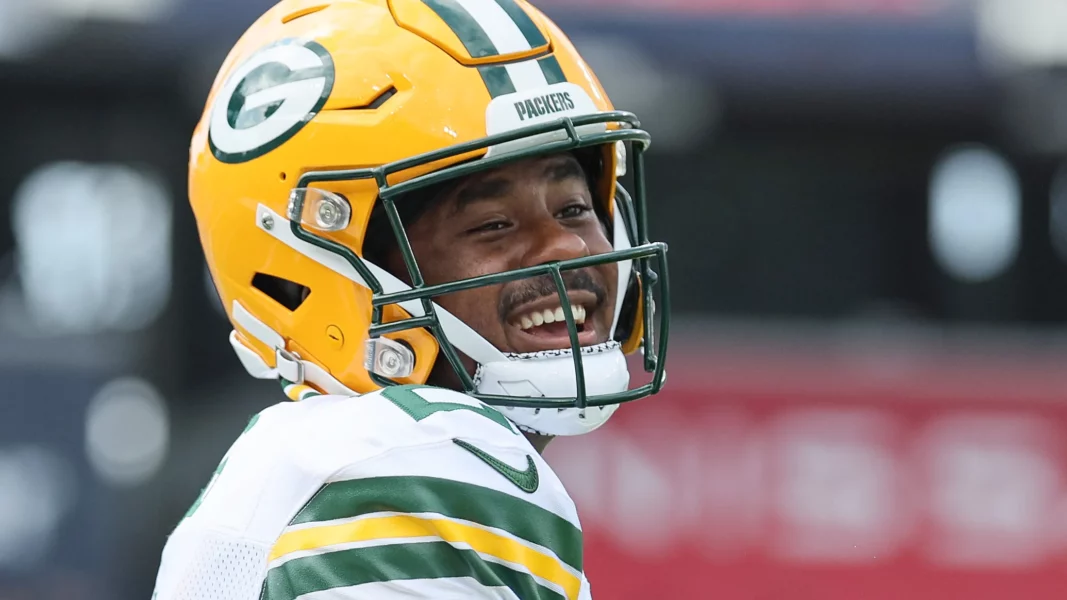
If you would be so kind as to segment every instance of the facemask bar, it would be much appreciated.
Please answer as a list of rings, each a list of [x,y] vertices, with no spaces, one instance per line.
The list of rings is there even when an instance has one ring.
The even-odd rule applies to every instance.
[[[467,393],[493,405],[540,408],[580,408],[615,404],[635,400],[658,392],[663,384],[669,321],[669,294],[665,244],[648,242],[644,196],[643,154],[651,139],[631,112],[611,111],[527,127],[438,150],[373,168],[310,172],[300,178],[297,188],[305,188],[316,182],[374,179],[412,281],[412,289],[384,295],[382,285],[354,250],[305,229],[299,219],[290,220],[291,231],[297,238],[343,257],[361,276],[373,295],[372,324],[368,331],[370,339],[410,329],[425,328],[431,331]],[[432,286],[426,286],[395,205],[395,198],[409,192],[525,158],[615,142],[633,142],[635,203],[619,185],[622,201],[616,203],[634,243],[629,249]],[[577,394],[575,398],[524,398],[475,393],[475,384],[442,327],[432,301],[434,297],[478,287],[498,284],[539,275],[551,275],[565,315],[574,360]],[[644,368],[654,374],[651,382],[633,390],[588,398],[577,330],[561,272],[631,259],[641,281],[644,298]],[[389,175],[508,142],[563,130],[567,138],[520,150],[449,167],[390,186]],[[412,300],[419,300],[424,314],[392,323],[382,323],[384,306]],[[588,134],[578,133],[580,126],[619,122],[624,128]],[[660,300],[664,305],[660,311],[658,345],[655,339],[654,288],[661,284]],[[393,386],[399,383],[370,372],[370,376],[378,385]],[[291,211],[301,214],[303,195],[295,195]]]
[[[468,393],[491,404],[537,408],[563,408],[610,405],[630,401],[658,392],[662,385],[662,375],[669,325],[668,313],[663,310],[657,323],[649,310],[645,309],[645,370],[655,373],[652,382],[644,386],[616,394],[598,396],[592,402],[584,395],[584,366],[581,361],[576,327],[561,272],[633,259],[645,279],[651,279],[652,263],[659,274],[659,281],[667,282],[666,246],[661,243],[652,243],[629,249],[467,279],[434,286],[428,286],[374,297],[372,302],[377,307],[446,294],[538,276],[549,275],[555,281],[557,294],[566,319],[574,358],[578,395],[577,399],[523,398],[474,393],[473,380],[467,388]],[[382,335],[425,325],[427,317],[423,316],[371,327],[372,334]],[[440,338],[443,352],[456,352],[446,337]],[[651,302],[653,285],[643,284],[646,304]],[[669,305],[669,289],[663,285],[660,300]],[[652,324],[659,324],[658,344],[653,339]],[[385,385],[397,385],[394,381],[385,380]]]

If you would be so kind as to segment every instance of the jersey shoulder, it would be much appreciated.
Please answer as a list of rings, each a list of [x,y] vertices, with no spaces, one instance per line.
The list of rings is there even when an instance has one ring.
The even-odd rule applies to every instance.
[[[389,455],[403,455],[409,449],[456,446],[457,442],[487,445],[515,454],[533,453],[533,449],[525,437],[502,413],[476,399],[451,390],[424,386],[396,386],[358,397],[323,396],[310,398],[296,404],[300,413],[299,425],[288,419],[276,433],[267,435],[267,439],[284,437],[291,451],[286,459],[301,468],[316,471],[326,477],[357,464],[368,462],[390,464]],[[439,454],[443,460],[452,460],[454,454]],[[432,461],[436,468],[440,461]]]
[[[574,505],[557,477],[516,428],[496,410],[462,394],[437,388],[401,386],[355,398],[324,396],[272,407],[257,416],[227,454],[210,486],[167,545],[177,547],[210,531],[255,546],[261,568],[260,597],[269,600],[292,598],[340,586],[361,590],[355,597],[451,597],[450,589],[462,589],[459,597],[575,598],[582,588],[582,535]],[[174,563],[194,561],[193,551],[174,551]]]
[[[269,555],[269,573],[264,588],[269,599],[279,592],[286,598],[319,591],[327,581],[360,588],[366,597],[388,597],[393,593],[406,597],[447,597],[441,586],[458,586],[466,590],[456,597],[485,597],[576,598],[582,586],[582,534],[574,505],[559,480],[518,429],[497,410],[463,394],[439,388],[400,386],[335,404],[337,410],[322,415],[332,426],[350,419],[367,424],[359,429],[361,440],[351,460],[326,474],[320,487],[286,525]],[[349,443],[336,433],[320,437],[305,461],[315,461]]]

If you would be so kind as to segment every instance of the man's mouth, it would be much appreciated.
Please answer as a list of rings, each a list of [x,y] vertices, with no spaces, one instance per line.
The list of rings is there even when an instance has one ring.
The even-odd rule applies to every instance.
[[[547,309],[531,311],[529,313],[521,315],[518,320],[522,330],[527,331],[537,328],[550,328],[554,325],[559,324],[565,326],[566,322],[564,310],[561,306],[554,309]],[[587,314],[587,310],[584,306],[578,305],[572,305],[572,314],[576,325],[584,325]]]
[[[563,307],[557,297],[547,297],[517,308],[507,320],[510,345],[516,352],[525,353],[571,348],[571,343]],[[571,292],[569,296],[572,313],[578,334],[579,345],[583,347],[594,345],[600,341],[592,317],[598,308],[597,300],[595,295],[583,292]]]

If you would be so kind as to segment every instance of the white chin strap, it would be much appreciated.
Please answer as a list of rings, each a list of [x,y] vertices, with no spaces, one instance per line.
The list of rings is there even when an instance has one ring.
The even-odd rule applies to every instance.
[[[509,354],[507,360],[480,365],[475,375],[476,393],[533,398],[576,397],[578,390],[572,349],[523,354]],[[573,408],[532,408],[500,407],[503,413],[524,430],[538,434],[556,436],[570,436],[588,433],[602,426],[618,408],[617,404],[603,407]],[[618,342],[609,342],[581,349],[585,378],[585,390],[589,397],[623,392],[628,389],[629,375],[625,357]]]

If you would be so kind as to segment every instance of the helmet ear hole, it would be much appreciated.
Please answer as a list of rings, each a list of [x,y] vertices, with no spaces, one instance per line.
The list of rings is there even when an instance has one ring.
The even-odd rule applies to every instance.
[[[255,273],[252,282],[252,286],[262,292],[276,302],[291,311],[296,311],[306,300],[311,292],[310,288],[286,279],[262,273]]]

